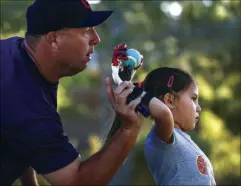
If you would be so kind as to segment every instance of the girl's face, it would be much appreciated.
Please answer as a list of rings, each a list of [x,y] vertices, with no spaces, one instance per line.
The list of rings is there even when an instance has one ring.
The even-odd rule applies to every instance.
[[[170,110],[172,111],[175,123],[175,127],[177,127],[184,131],[188,131],[194,129],[197,122],[199,118],[199,115],[201,111],[201,108],[198,103],[198,87],[196,83],[194,82],[193,82],[186,91],[179,94],[178,98],[175,98],[174,103],[174,107]]]

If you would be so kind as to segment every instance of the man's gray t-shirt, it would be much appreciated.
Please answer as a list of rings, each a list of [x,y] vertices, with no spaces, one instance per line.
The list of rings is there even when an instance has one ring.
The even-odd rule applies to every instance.
[[[157,185],[216,185],[214,177],[213,168],[208,158],[198,146],[194,143],[189,135],[179,129],[174,128],[173,133],[174,140],[172,144],[168,144],[159,139],[156,135],[156,129],[155,125],[154,125],[147,137],[145,143],[145,156],[150,170]]]

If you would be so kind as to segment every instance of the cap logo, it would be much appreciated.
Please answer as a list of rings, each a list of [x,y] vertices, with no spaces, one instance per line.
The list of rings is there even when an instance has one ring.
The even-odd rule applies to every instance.
[[[87,0],[81,0],[81,2],[85,7],[85,8],[89,9],[90,7],[90,5]]]

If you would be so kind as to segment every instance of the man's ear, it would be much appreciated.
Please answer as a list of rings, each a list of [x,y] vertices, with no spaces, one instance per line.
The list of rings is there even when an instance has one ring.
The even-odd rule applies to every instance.
[[[56,32],[50,32],[46,34],[46,40],[48,44],[50,44],[53,50],[58,50],[59,48],[57,42],[57,36]]]
[[[175,98],[173,94],[167,93],[166,93],[163,99],[163,101],[170,109],[174,109],[175,107]]]

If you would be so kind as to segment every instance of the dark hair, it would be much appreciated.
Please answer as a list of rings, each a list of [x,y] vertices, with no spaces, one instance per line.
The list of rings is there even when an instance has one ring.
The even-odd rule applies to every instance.
[[[160,96],[164,96],[167,93],[178,93],[187,89],[194,80],[192,76],[186,72],[180,69],[168,67],[161,67],[156,69],[155,69],[149,73],[148,74],[143,82],[142,86],[145,91],[152,94],[154,96],[158,98],[160,98]]]
[[[31,34],[27,32],[25,34],[25,38],[27,42],[32,48],[36,47],[36,46],[40,40],[42,36],[47,35],[45,34]],[[55,32],[62,31],[66,31],[70,29],[71,28],[63,28],[58,30]]]
[[[141,86],[146,92],[150,93],[155,97],[159,98],[159,99],[167,93],[171,93],[175,95],[175,93],[178,93],[187,90],[192,83],[193,82],[195,82],[192,76],[186,72],[180,69],[168,67],[161,67],[159,68],[152,70],[154,71],[149,72],[145,79],[141,85]],[[121,126],[121,122],[119,117],[120,116],[116,115],[115,119],[107,136],[104,144],[108,143],[110,141],[112,137]],[[137,86],[140,86],[140,83],[136,83]]]

